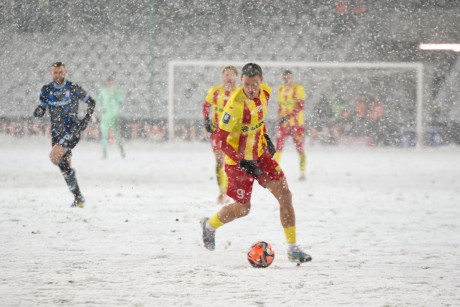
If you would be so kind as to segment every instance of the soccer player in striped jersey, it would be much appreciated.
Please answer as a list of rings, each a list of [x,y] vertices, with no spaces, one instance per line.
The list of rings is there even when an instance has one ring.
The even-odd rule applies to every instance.
[[[65,65],[61,62],[55,62],[51,67],[52,82],[43,86],[40,93],[39,104],[34,112],[34,117],[42,117],[48,108],[51,122],[52,149],[49,155],[51,162],[58,166],[70,190],[74,196],[74,200],[71,207],[84,207],[85,200],[79,188],[75,171],[71,166],[71,151],[78,144],[80,137],[80,133],[87,127],[95,108],[95,100],[88,95],[80,86],[65,79],[67,72]],[[77,119],[79,103],[81,101],[85,102],[87,106],[86,114],[82,120]]]
[[[251,198],[254,180],[270,191],[278,201],[280,206],[280,218],[288,246],[288,260],[299,263],[310,261],[311,256],[302,251],[296,242],[296,228],[295,213],[292,201],[292,196],[283,172],[277,162],[273,159],[274,147],[267,134],[265,122],[271,90],[266,84],[262,84],[263,78],[261,66],[253,63],[248,63],[243,67],[241,77],[242,87],[238,89],[228,102],[224,109],[224,114],[220,120],[216,136],[217,145],[221,148],[226,155],[225,160],[225,170],[228,176],[228,187],[227,194],[233,199],[234,203],[224,206],[215,215],[201,219],[203,242],[205,247],[210,250],[215,250],[215,237],[216,229],[234,220],[245,216],[249,213],[251,206]]]
[[[282,75],[283,82],[284,84],[278,87],[278,101],[279,105],[278,110],[278,130],[276,140],[276,149],[275,160],[280,163],[283,148],[286,139],[291,136],[294,142],[297,151],[299,155],[300,165],[300,172],[301,174],[299,180],[305,180],[306,161],[306,157],[304,149],[305,134],[304,105],[307,97],[303,86],[294,82],[294,78],[293,73],[289,70],[285,70]]]
[[[228,181],[224,168],[224,160],[225,154],[215,145],[215,133],[219,120],[222,116],[223,111],[230,97],[237,89],[236,83],[238,75],[238,69],[234,66],[226,66],[221,69],[222,83],[209,89],[202,108],[205,125],[206,130],[211,134],[210,140],[211,138],[212,149],[214,153],[216,162],[215,170],[216,174],[217,182],[219,189],[218,203],[223,204],[227,198],[226,194]]]

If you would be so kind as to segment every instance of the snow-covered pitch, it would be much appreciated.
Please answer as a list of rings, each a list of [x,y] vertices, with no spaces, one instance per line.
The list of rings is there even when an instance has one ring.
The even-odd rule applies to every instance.
[[[214,160],[209,143],[167,143],[127,142],[127,159],[120,159],[116,146],[111,146],[108,160],[101,160],[102,152],[98,144],[82,141],[74,151],[73,164],[87,202],[85,209],[70,209],[72,198],[58,169],[49,162],[50,140],[43,137],[17,139],[0,135],[0,306],[34,306],[51,305],[74,306],[330,306],[342,305],[361,306],[435,306],[460,305],[460,147],[413,149],[308,146],[307,182],[298,182],[297,155],[291,143],[286,147],[282,162],[293,196],[297,218],[298,241],[313,257],[313,261],[298,267],[287,260],[283,233],[279,220],[278,205],[269,192],[256,185],[249,216],[218,229],[216,250],[211,252],[203,248],[199,220],[216,212],[220,208],[215,202],[218,193],[214,175]],[[276,250],[275,262],[267,269],[253,269],[246,260],[246,250],[257,240],[269,241]]]

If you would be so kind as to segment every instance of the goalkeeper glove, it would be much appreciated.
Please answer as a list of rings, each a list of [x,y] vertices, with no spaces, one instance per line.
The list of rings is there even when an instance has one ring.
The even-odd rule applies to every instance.
[[[46,109],[39,106],[34,110],[33,114],[35,118],[36,117],[43,117],[44,113],[45,115]]]
[[[269,134],[265,134],[264,136],[266,140],[269,153],[270,153],[273,157],[276,152],[276,150],[275,146],[268,135]]]
[[[208,118],[206,118],[205,121],[205,128],[207,132],[212,133],[214,132],[214,127],[213,129],[212,121]]]
[[[246,160],[240,160],[239,167],[245,171],[249,174],[254,176],[257,177],[263,174],[263,172],[261,168],[255,165],[256,161]]]

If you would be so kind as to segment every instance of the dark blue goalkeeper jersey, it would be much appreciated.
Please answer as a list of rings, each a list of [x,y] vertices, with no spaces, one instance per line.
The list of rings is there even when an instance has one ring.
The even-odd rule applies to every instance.
[[[60,86],[53,82],[42,87],[40,94],[40,99],[39,106],[44,109],[48,108],[51,122],[51,134],[53,138],[57,138],[62,137],[69,132],[71,128],[77,121],[78,109],[80,101],[87,102],[89,98],[89,96],[80,86],[69,81],[66,81]]]

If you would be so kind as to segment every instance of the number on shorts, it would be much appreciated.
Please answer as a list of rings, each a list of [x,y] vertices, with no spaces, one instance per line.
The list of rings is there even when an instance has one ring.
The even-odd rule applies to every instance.
[[[238,189],[236,190],[237,196],[239,199],[243,199],[245,195],[245,191],[242,189]]]

